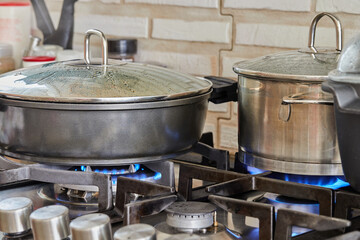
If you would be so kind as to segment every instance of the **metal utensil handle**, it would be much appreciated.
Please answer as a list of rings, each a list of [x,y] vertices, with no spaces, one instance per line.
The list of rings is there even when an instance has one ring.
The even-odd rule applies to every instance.
[[[309,33],[309,38],[308,47],[314,51],[316,54],[317,52],[317,51],[314,45],[315,41],[315,36],[316,28],[317,24],[319,21],[323,16],[327,16],[332,20],[335,25],[336,29],[336,50],[341,51],[343,43],[342,42],[342,27],[340,22],[338,18],[333,15],[329,13],[323,12],[314,17],[314,18],[311,23]]]
[[[86,32],[86,33],[84,41],[85,48],[84,53],[84,59],[87,65],[89,65],[91,64],[90,59],[90,36],[92,35],[96,35],[101,38],[102,42],[102,65],[105,65],[105,67],[108,63],[108,47],[107,40],[103,32],[100,31],[96,29],[91,29],[87,31]]]

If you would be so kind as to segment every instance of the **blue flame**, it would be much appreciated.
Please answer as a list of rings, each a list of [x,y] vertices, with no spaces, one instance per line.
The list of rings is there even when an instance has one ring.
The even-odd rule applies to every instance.
[[[122,175],[122,176],[139,180],[147,180],[151,179],[155,180],[159,180],[162,178],[162,174],[159,172],[153,172],[155,173],[148,172],[152,170],[150,170],[145,167],[144,167],[139,164],[134,164],[135,173],[131,173],[127,170],[128,166],[121,168],[120,166],[119,168],[115,167],[104,168],[100,167],[97,168],[93,167],[92,171],[96,173],[101,173],[111,175],[111,180],[113,185],[117,185],[117,177]],[[75,171],[81,171],[85,172],[86,170],[86,166],[79,166],[81,167],[76,167],[72,169]]]
[[[284,174],[284,179],[282,180],[305,184],[317,186],[328,188],[335,190],[340,188],[349,186],[349,183],[348,183],[340,178],[342,177],[336,176],[305,176],[288,174]]]
[[[226,231],[230,234],[237,239],[243,239],[240,234],[234,232],[227,228],[226,227]]]
[[[259,169],[254,167],[249,166],[245,166],[247,167],[247,171],[252,175],[260,174],[266,172],[266,170]]]
[[[278,173],[272,173],[271,175],[275,177],[273,178],[284,180],[286,181],[299,183],[317,186],[328,188],[335,190],[345,187],[349,186],[350,184],[346,182],[342,176],[322,176],[300,175],[288,174]],[[250,174],[254,175],[262,173],[268,171],[249,166],[247,166],[247,170]]]
[[[134,164],[135,171],[138,171],[140,168],[140,164]]]
[[[158,180],[161,179],[162,175],[160,172],[156,172],[153,178],[154,180]]]

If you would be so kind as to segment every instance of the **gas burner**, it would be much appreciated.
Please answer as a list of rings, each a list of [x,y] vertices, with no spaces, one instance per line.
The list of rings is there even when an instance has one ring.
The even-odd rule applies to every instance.
[[[168,213],[167,214],[166,222],[159,223],[155,227],[157,231],[157,237],[160,239],[166,239],[175,235],[187,233],[188,235],[185,234],[184,236],[193,237],[197,236],[202,238],[193,238],[196,239],[222,239],[226,240],[228,239],[232,239],[225,226],[221,224],[216,221],[216,206],[210,203],[187,201],[189,202],[176,202],[171,205],[164,210]]]
[[[175,228],[180,231],[189,232],[193,232],[194,230],[205,229],[209,227],[214,224],[214,216],[216,208],[214,205],[208,203],[198,202],[176,202],[170,206],[166,209],[167,215],[166,223],[170,226]]]

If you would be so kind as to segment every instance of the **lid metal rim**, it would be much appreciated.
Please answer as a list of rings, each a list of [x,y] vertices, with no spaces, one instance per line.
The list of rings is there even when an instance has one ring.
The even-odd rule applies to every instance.
[[[16,100],[36,102],[59,103],[80,103],[84,104],[89,103],[89,104],[104,103],[114,104],[115,103],[133,103],[154,102],[165,101],[186,98],[201,95],[211,91],[212,87],[212,83],[206,79],[203,80],[209,82],[209,86],[198,91],[191,91],[173,94],[172,95],[154,96],[125,97],[114,97],[98,98],[94,98],[78,97],[80,98],[72,97],[53,97],[55,98],[47,97],[25,96],[24,95],[12,94],[4,93],[0,92],[0,98],[3,98]]]
[[[206,93],[179,99],[174,99],[163,101],[146,102],[134,103],[70,103],[50,102],[30,101],[26,101],[18,99],[0,98],[0,104],[8,106],[22,107],[27,108],[47,109],[56,110],[70,110],[74,111],[81,110],[99,110],[103,111],[112,110],[138,110],[145,109],[160,108],[178,106],[190,104],[208,99],[212,91],[212,89]]]
[[[286,81],[295,81],[316,82],[322,82],[328,79],[327,75],[322,76],[310,75],[301,75],[285,74],[273,73],[257,71],[246,70],[235,67],[233,67],[233,71],[239,75],[246,77],[255,78],[253,77],[260,78],[269,80]]]

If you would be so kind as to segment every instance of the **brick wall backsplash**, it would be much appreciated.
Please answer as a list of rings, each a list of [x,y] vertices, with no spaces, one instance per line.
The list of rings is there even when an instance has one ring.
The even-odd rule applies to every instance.
[[[226,8],[245,9],[264,9],[273,10],[290,11],[303,12],[307,12],[311,11],[311,5],[312,1],[310,0],[256,0],[252,1],[246,0],[224,0],[224,7]]]
[[[308,42],[309,26],[312,19],[319,12],[331,12],[338,16],[344,27],[344,43],[360,31],[360,0],[202,0],[79,0],[75,6],[75,21],[74,48],[82,51],[84,31],[91,28],[98,28],[111,37],[138,38],[138,53],[136,57],[136,61],[159,64],[178,71],[185,72],[199,76],[210,75],[218,75],[234,79],[238,78],[232,69],[233,64],[240,61],[282,51],[292,50],[306,47]],[[234,153],[237,149],[237,116],[237,102],[218,105],[210,104],[204,131],[210,131],[214,133],[215,147],[227,149]],[[331,20],[324,18],[318,23],[315,46],[322,46],[335,47],[335,30]],[[56,27],[63,0],[45,0],[49,9]],[[93,55],[100,54],[100,43],[92,39],[93,49]]]

